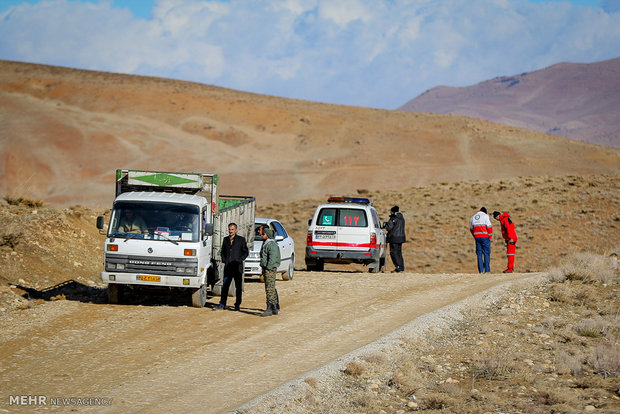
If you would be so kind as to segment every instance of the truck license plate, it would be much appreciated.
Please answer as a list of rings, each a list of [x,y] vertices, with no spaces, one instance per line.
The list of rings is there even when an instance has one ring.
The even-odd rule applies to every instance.
[[[160,282],[162,277],[158,276],[139,275],[137,276],[137,280],[143,281],[156,282]]]

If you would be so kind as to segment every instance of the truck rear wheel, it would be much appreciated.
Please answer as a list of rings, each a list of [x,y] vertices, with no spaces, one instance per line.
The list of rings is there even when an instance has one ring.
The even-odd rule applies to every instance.
[[[193,288],[192,291],[191,296],[192,306],[195,307],[201,308],[205,306],[207,293],[207,286],[208,285],[204,284],[199,288]]]
[[[111,304],[117,304],[122,303],[124,286],[119,284],[113,283],[109,283],[107,288],[108,292],[108,302]]]

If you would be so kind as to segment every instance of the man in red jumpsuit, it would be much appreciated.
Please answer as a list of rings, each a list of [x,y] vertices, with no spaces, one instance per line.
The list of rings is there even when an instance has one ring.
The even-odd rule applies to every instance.
[[[515,256],[516,246],[517,237],[514,224],[510,218],[510,216],[507,212],[501,213],[494,210],[493,217],[500,222],[501,226],[502,235],[506,243],[507,251],[507,256],[508,262],[506,270],[503,271],[503,273],[512,273],[514,269],[514,260]]]

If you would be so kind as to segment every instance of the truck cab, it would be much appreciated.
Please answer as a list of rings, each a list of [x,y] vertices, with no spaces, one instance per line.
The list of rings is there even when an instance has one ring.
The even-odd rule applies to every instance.
[[[221,263],[221,243],[229,222],[237,221],[241,235],[248,236],[253,229],[255,197],[229,196],[217,196],[217,175],[198,173],[178,173],[118,170],[116,192],[104,243],[104,271],[100,273],[102,281],[108,284],[108,294],[110,303],[120,303],[126,288],[148,286],[154,288],[165,288],[187,293],[193,306],[200,307],[205,305],[208,285],[215,294],[219,294],[218,286]],[[101,216],[96,223],[101,231],[104,227],[104,220]]]
[[[104,271],[101,275],[103,282],[110,284],[118,302],[119,287],[124,284],[143,285],[158,285],[183,288],[201,288],[205,281],[207,269],[210,265],[211,240],[209,232],[205,231],[209,223],[210,207],[204,198],[192,195],[149,192],[131,192],[122,194],[115,200],[106,237],[105,246]]]

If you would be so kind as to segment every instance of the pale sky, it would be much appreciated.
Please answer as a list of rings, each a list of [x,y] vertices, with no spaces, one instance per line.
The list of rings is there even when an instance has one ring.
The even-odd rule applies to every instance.
[[[620,0],[278,0],[0,0],[0,59],[186,80],[263,94],[321,102],[388,109],[395,109],[427,90],[438,85],[467,86],[496,77],[540,69],[559,62],[593,62],[620,57]]]

